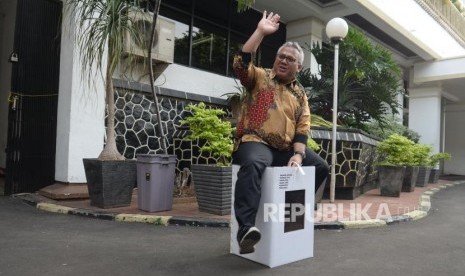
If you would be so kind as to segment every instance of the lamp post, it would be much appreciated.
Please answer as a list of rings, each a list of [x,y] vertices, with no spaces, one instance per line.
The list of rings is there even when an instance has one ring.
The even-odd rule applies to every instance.
[[[327,23],[326,28],[326,33],[327,35],[334,45],[334,80],[333,99],[332,122],[332,134],[331,167],[330,197],[330,201],[332,204],[335,200],[335,194],[336,174],[335,170],[336,164],[336,142],[337,126],[337,122],[338,94],[338,69],[339,47],[339,43],[344,39],[348,32],[348,25],[344,19],[338,18],[333,18]]]

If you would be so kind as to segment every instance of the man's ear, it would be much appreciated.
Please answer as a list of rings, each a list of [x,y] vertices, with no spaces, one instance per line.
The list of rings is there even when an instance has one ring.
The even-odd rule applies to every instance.
[[[303,65],[299,64],[298,66],[297,73],[301,71],[303,67]]]

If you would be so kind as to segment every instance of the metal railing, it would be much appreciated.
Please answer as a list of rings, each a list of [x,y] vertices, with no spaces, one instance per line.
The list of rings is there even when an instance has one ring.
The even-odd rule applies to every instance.
[[[454,38],[458,40],[461,45],[465,45],[465,17],[456,7],[450,0],[416,0],[417,4],[418,3],[444,27],[448,31],[449,31]]]

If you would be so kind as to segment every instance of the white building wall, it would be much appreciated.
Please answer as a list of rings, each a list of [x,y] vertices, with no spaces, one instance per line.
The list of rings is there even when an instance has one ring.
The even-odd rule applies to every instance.
[[[156,78],[155,85],[164,88],[185,92],[226,99],[226,97],[221,95],[226,93],[235,92],[239,81],[236,83],[233,78],[192,68],[177,64],[170,64],[168,65],[159,65],[155,66],[154,75],[160,75]],[[122,67],[118,68],[114,75],[114,78],[136,81],[150,85],[148,69],[141,64],[129,70]]]
[[[431,145],[434,153],[440,152],[441,134],[441,87],[429,87],[427,88],[421,88],[409,89],[410,93],[409,108],[409,128],[419,133],[421,137],[419,142],[423,144]]]
[[[11,88],[11,80],[12,64],[8,62],[9,57],[13,50],[14,38],[14,31],[16,12],[16,0],[9,1],[4,1],[0,2],[0,168],[6,168],[6,155],[5,151],[7,144],[8,120],[8,110],[9,106],[8,102],[8,98]]]
[[[444,161],[444,165],[443,169],[445,174],[465,175],[465,104],[459,105],[450,105],[446,106],[445,111],[445,146],[444,151],[449,153],[452,155],[452,159],[449,161]]]
[[[104,84],[102,79],[98,76],[96,76],[93,87],[86,86],[81,75],[81,68],[76,47],[72,37],[76,23],[72,27],[68,22],[69,16],[65,13],[62,27],[63,31],[61,45],[59,91],[57,125],[56,164],[55,180],[60,182],[71,183],[79,183],[86,182],[82,158],[96,158],[103,148],[104,142]]]

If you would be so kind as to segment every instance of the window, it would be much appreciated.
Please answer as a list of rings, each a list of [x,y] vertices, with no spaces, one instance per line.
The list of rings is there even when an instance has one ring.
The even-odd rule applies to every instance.
[[[200,20],[195,20],[195,26],[192,35],[192,66],[198,68],[221,74],[226,74],[227,38],[227,32],[220,28],[216,28],[204,21]]]
[[[237,13],[237,2],[233,0],[172,0],[168,1],[162,1],[159,14],[176,22],[175,39],[175,52],[174,63],[181,64],[224,75],[232,76],[232,60],[234,55],[253,32],[262,15],[257,11],[250,9],[241,13]],[[280,23],[280,29],[272,36],[265,38],[258,52],[257,64],[267,67],[271,67],[277,50],[285,41],[285,26]]]

